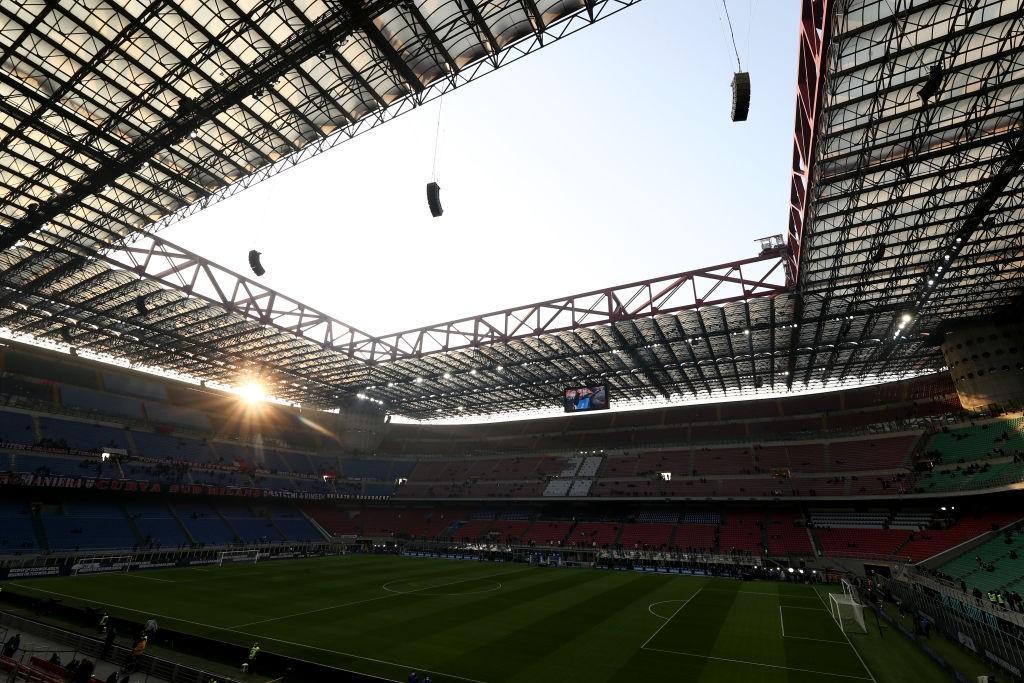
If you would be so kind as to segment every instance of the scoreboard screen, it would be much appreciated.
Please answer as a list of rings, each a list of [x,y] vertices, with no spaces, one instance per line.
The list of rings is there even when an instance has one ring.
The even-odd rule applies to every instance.
[[[569,413],[574,413],[608,409],[610,404],[608,387],[604,384],[599,384],[580,387],[566,388],[563,393],[564,412]]]

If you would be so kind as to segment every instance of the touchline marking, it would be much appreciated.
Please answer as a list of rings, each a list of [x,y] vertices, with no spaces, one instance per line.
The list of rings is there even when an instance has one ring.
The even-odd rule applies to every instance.
[[[784,622],[782,610],[782,606],[779,604],[779,610],[780,624],[782,633],[782,637],[785,638],[786,636],[784,626]]]
[[[152,581],[162,582],[169,583],[177,583],[176,581],[167,579],[160,579],[162,578],[144,576],[136,574],[128,573],[126,575],[132,578],[141,579]]]
[[[808,637],[794,636],[788,636],[784,635],[784,637],[791,639],[795,639],[811,641],[818,642],[831,643],[843,645],[848,644],[844,641],[830,640],[824,639],[820,639]]]
[[[789,605],[780,605],[780,608],[784,607],[788,609],[798,609],[814,611],[827,611],[817,607],[808,607]]]
[[[415,590],[404,592],[391,592],[387,594],[307,611],[235,625],[226,628],[230,630],[277,621],[357,605],[404,595],[414,594],[426,590],[440,588],[461,583],[528,571],[528,569],[520,569],[510,572],[504,572],[480,577],[476,576]],[[390,590],[382,586],[385,591]],[[397,582],[398,580],[389,583]]]
[[[790,595],[777,593],[758,591],[750,591],[742,590],[734,591],[725,589],[713,588],[708,588],[704,590],[711,592],[717,592],[730,593],[741,596],[748,595],[752,595],[765,596],[777,598],[810,599],[811,600],[816,599],[806,595]]]
[[[449,673],[432,670],[412,665],[385,660],[372,658],[336,650],[309,645],[265,636],[260,634],[256,634],[237,631],[237,633],[298,647],[350,657],[362,660],[374,662],[407,669],[415,671],[421,671],[472,683],[486,683],[486,682]]]
[[[854,652],[872,681],[875,683],[877,682],[873,674],[867,666],[856,647],[854,646],[847,633],[840,627],[840,630],[846,641]],[[828,610],[828,606],[824,601],[816,586],[814,590],[824,608],[829,611],[831,616],[831,610]]]
[[[338,650],[333,650],[275,638],[260,634],[242,631],[227,627],[216,626],[186,619],[114,604],[91,600],[86,600],[82,597],[34,587],[11,581],[10,585],[17,586],[22,588],[76,600],[83,601],[131,612],[194,625],[206,628],[233,633],[308,649],[331,653],[352,658],[406,669],[423,671],[471,683],[486,683],[486,682],[449,673],[427,669],[422,667],[362,656]]]
[[[645,648],[647,645],[692,599],[703,590],[704,586],[702,586],[689,597],[661,624],[641,646],[641,649]]]
[[[672,650],[667,650],[647,647],[643,647],[645,650],[712,660],[730,662],[770,668],[796,671],[843,678],[859,680],[874,680],[874,678],[868,678],[846,674],[835,673],[763,663],[744,660],[720,657],[694,653]]]

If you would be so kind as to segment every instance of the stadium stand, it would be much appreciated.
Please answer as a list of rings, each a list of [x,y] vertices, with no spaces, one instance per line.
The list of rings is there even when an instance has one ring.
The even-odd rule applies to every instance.
[[[957,546],[983,534],[1002,527],[1023,517],[1024,513],[1019,514],[1009,513],[984,513],[968,515],[954,522],[946,528],[925,528],[911,533],[910,540],[899,550],[900,554],[905,555],[915,562],[920,562]],[[892,528],[902,528],[894,521]]]
[[[33,525],[31,513],[27,505],[20,501],[0,501],[0,555],[20,554],[35,552],[41,548]]]
[[[764,534],[769,555],[780,556],[794,555],[803,556],[814,556],[814,551],[809,533],[805,526],[801,515],[795,511],[786,513],[772,513],[768,515],[765,524]]]
[[[642,522],[623,524],[618,544],[621,548],[630,549],[667,549],[671,547],[674,528],[672,523]]]
[[[764,542],[762,537],[763,527],[763,513],[737,511],[728,513],[721,523],[719,534],[719,547],[722,553],[736,553],[754,555],[763,555]]]
[[[41,511],[41,516],[49,549],[55,551],[85,549],[111,549],[132,548],[138,545],[140,539],[136,537],[124,514],[115,504],[94,502],[89,504],[43,505]]]
[[[227,545],[234,544],[237,540],[235,534],[225,521],[216,511],[211,504],[206,502],[178,501],[171,505],[172,512],[184,525],[188,534],[197,545]]]
[[[172,514],[171,510],[165,503],[145,502],[133,502],[125,504],[126,512],[142,536],[142,545],[146,547],[176,547],[188,545],[192,542],[180,520]]]
[[[941,571],[957,580],[963,580],[970,589],[978,588],[983,592],[994,590],[1019,590],[1024,582],[1024,535],[1018,527],[996,534],[993,538],[940,567]]]

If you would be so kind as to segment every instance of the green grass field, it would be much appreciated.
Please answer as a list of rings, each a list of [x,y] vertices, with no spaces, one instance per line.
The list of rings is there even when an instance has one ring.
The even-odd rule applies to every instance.
[[[68,604],[106,605],[111,613],[138,620],[155,615],[162,627],[183,630],[247,646],[258,639],[263,649],[401,681],[413,670],[430,674],[434,681],[722,681],[739,682],[946,681],[948,677],[901,635],[887,629],[880,635],[871,617],[868,634],[843,634],[826,609],[828,587],[759,582],[581,569],[559,569],[435,559],[353,555],[326,558],[21,581],[7,584],[5,590],[60,598]]]

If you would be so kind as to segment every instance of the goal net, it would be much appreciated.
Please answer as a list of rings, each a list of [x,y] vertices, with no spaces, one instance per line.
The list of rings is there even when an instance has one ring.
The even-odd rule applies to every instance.
[[[258,562],[259,558],[259,551],[255,549],[251,550],[233,551],[223,551],[218,554],[217,561],[217,566],[223,566],[224,564],[239,563],[249,563],[254,564]]]
[[[86,557],[78,559],[72,566],[72,571],[74,575],[99,573],[122,572],[126,572],[130,570],[134,559],[130,554],[125,556],[116,556]]]
[[[830,612],[842,631],[847,632],[854,632],[867,633],[863,612],[863,606],[858,602],[855,589],[844,579],[842,585],[844,591],[842,594],[836,593],[830,593]]]

